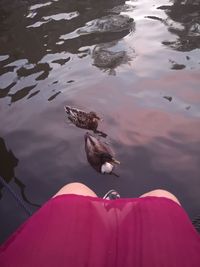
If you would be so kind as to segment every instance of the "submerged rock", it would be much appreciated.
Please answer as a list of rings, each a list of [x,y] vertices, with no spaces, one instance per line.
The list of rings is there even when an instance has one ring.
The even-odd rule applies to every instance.
[[[85,24],[87,25],[83,27],[78,30],[78,33],[81,34],[85,34],[103,32],[101,33],[108,32],[117,32],[126,30],[130,30],[134,28],[134,19],[124,15],[117,15],[113,14],[115,15],[110,15],[97,19],[91,21]]]
[[[126,52],[124,51],[114,52],[102,49],[101,51],[101,49],[97,51],[94,51],[93,55],[94,61],[94,65],[101,68],[114,68],[119,65],[123,62],[125,57],[126,57]]]
[[[94,51],[93,49],[92,55],[93,61],[94,59],[93,65],[102,69],[113,71],[114,71],[115,68],[122,64],[125,64],[129,62],[130,61],[130,57],[128,56],[126,51],[122,50],[123,51],[114,51],[110,50],[110,46],[112,45],[106,44],[101,44],[103,45],[99,45],[95,46]]]

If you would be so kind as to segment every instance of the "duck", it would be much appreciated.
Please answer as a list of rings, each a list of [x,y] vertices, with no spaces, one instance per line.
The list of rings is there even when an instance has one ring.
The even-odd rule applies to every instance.
[[[73,107],[67,106],[63,107],[68,115],[68,119],[75,125],[80,128],[86,129],[89,130],[93,130],[95,133],[97,130],[98,126],[98,122],[103,120],[93,111],[87,113],[87,112],[84,111]]]
[[[87,159],[91,166],[98,172],[102,174],[112,174],[118,177],[118,175],[113,172],[113,171],[115,164],[120,164],[120,162],[114,158],[114,154],[110,147],[104,143],[99,140],[91,134],[87,132],[84,137],[85,139],[85,148]]]

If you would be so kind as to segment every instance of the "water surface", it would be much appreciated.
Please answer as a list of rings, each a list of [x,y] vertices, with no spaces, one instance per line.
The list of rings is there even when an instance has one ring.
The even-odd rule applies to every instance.
[[[92,188],[99,196],[103,196],[107,191],[113,188],[120,192],[122,197],[134,197],[156,188],[163,188],[177,195],[183,206],[191,217],[200,213],[200,92],[199,88],[200,80],[200,1],[143,0],[139,1],[93,1],[69,0],[43,1],[1,0],[0,7],[0,141],[1,175],[20,196],[25,196],[29,202],[43,204],[64,184],[75,181],[82,182]],[[94,110],[104,119],[99,129],[108,134],[107,142],[112,146],[121,164],[116,170],[120,177],[97,174],[87,162],[84,149],[84,131],[73,126],[66,120],[63,105],[72,105],[88,111]],[[0,242],[4,240],[26,219],[26,215],[4,188],[0,188]],[[29,205],[34,212],[37,207]]]

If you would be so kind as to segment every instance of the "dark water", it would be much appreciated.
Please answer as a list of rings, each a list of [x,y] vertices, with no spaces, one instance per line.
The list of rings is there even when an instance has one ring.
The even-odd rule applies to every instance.
[[[60,187],[69,182],[76,181],[82,182],[91,187],[100,197],[112,188],[118,190],[122,197],[136,197],[145,192],[157,188],[166,189],[177,195],[183,206],[191,217],[200,213],[200,51],[200,1],[141,0],[127,1],[97,1],[67,0],[44,1],[0,0],[0,157],[1,161],[0,174],[18,194],[32,202],[42,204],[50,198]],[[122,163],[116,171],[121,177],[99,175],[88,165],[84,150],[84,130],[76,128],[68,123],[63,108],[65,104],[76,106],[88,111],[93,110],[105,119],[99,128],[108,134],[107,140],[116,152],[116,156]],[[0,242],[4,240],[26,219],[26,215],[4,188],[0,188]],[[33,210],[38,209],[33,206],[28,207]]]

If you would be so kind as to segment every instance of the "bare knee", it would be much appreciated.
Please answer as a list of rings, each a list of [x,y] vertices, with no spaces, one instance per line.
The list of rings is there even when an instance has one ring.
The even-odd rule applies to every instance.
[[[90,188],[85,185],[84,184],[75,182],[76,183],[71,183],[64,186],[56,193],[53,197],[64,194],[73,194],[86,196],[90,196],[97,197],[97,196]]]
[[[176,197],[176,196],[171,193],[168,191],[161,189],[158,189],[151,191],[144,194],[139,197],[146,197],[150,196],[159,197],[164,197],[172,200],[180,205],[181,205],[179,201]]]

